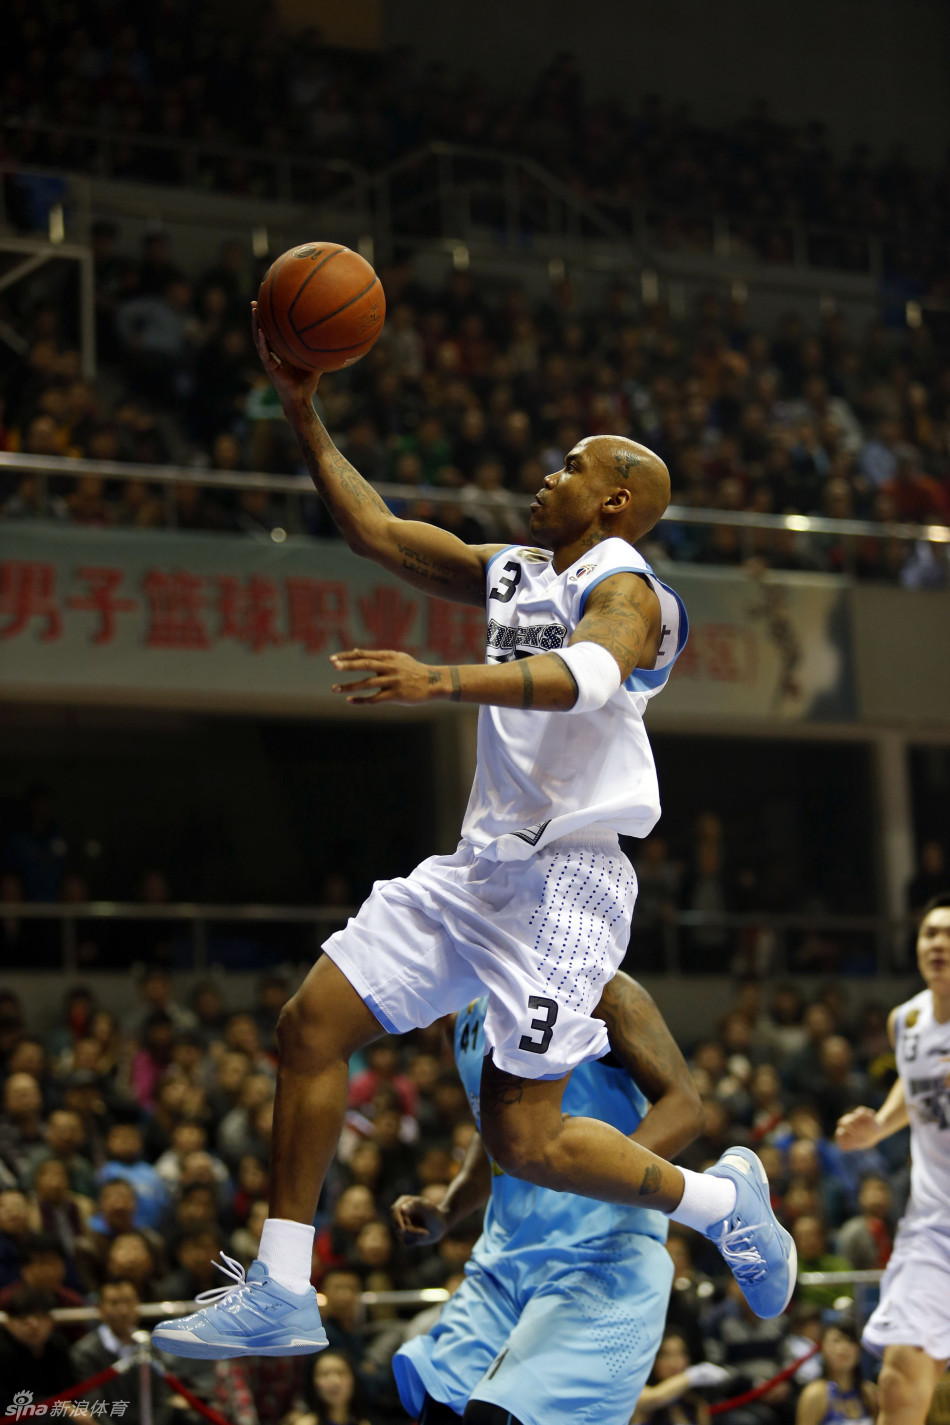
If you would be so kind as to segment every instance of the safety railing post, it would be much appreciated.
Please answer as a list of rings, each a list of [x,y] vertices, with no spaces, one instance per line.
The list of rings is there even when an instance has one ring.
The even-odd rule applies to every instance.
[[[153,1425],[153,1402],[152,1397],[153,1373],[148,1332],[135,1332],[136,1339],[140,1341],[140,1352],[137,1368],[140,1425]]]

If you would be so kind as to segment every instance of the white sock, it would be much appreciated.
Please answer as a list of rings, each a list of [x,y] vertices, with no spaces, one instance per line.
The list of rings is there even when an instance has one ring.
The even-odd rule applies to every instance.
[[[684,1191],[680,1203],[669,1215],[671,1220],[704,1234],[714,1224],[731,1215],[736,1207],[736,1187],[730,1179],[710,1174],[681,1169],[684,1180]]]
[[[312,1249],[314,1237],[314,1226],[286,1219],[268,1218],[264,1224],[261,1236],[258,1258],[267,1268],[271,1278],[287,1289],[297,1294],[305,1293],[310,1286]]]

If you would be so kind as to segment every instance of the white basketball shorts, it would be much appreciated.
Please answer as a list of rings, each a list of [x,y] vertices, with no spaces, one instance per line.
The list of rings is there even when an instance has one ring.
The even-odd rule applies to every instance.
[[[581,1062],[603,1056],[609,1049],[605,1024],[589,1016],[626,952],[636,891],[636,877],[613,832],[592,827],[551,843],[526,861],[500,862],[480,855],[473,845],[462,841],[453,855],[429,857],[407,877],[377,883],[357,915],[323,947],[387,1031],[398,1034],[426,1025],[488,993],[489,1004],[484,1027],[486,1048],[500,1069],[532,1080],[560,1078]]]
[[[950,1234],[917,1228],[912,1234],[899,1231],[893,1252],[882,1279],[879,1303],[867,1322],[862,1337],[864,1347],[879,1358],[890,1345],[916,1345],[935,1361],[950,1361]]]

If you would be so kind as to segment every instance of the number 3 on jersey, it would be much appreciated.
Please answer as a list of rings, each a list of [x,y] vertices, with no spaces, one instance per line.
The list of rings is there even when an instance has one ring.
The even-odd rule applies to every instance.
[[[543,1010],[545,1016],[532,1019],[529,1028],[540,1033],[540,1041],[527,1034],[523,1035],[519,1042],[519,1050],[544,1055],[550,1046],[554,1027],[557,1020],[559,1008],[557,1002],[551,999],[531,994],[528,999],[528,1008]]]
[[[490,590],[489,599],[495,599],[501,603],[507,603],[512,597],[522,577],[522,566],[516,561],[508,561],[504,566],[504,572],[497,585]]]

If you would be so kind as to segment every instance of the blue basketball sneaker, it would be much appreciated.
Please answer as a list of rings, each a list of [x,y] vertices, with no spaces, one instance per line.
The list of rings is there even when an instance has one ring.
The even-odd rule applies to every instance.
[[[771,1208],[768,1178],[759,1158],[748,1148],[731,1146],[706,1173],[732,1180],[736,1189],[737,1199],[733,1214],[708,1228],[705,1235],[716,1244],[738,1283],[750,1307],[759,1316],[767,1319],[780,1315],[788,1305],[795,1287],[797,1271],[797,1251],[792,1237],[780,1224]]]
[[[222,1261],[214,1264],[232,1279],[233,1284],[199,1294],[195,1303],[206,1303],[204,1308],[184,1317],[162,1321],[152,1330],[152,1344],[162,1350],[181,1357],[217,1359],[249,1355],[278,1357],[314,1353],[328,1346],[328,1339],[322,1325],[315,1292],[312,1287],[302,1294],[295,1294],[271,1279],[264,1263],[254,1260],[245,1279],[244,1266],[221,1252]]]

